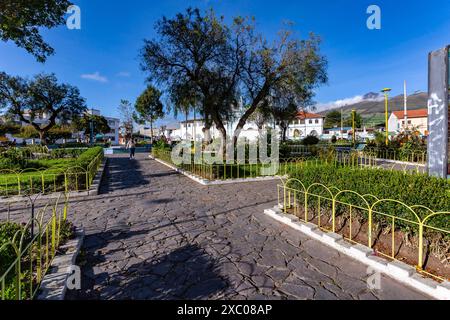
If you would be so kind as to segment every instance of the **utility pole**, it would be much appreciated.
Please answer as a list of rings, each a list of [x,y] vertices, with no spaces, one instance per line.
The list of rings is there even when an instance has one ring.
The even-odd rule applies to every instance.
[[[356,144],[356,125],[355,121],[356,111],[355,109],[352,109],[352,135],[353,145],[355,148]]]
[[[385,93],[384,94],[385,100],[385,132],[386,136],[385,141],[387,147],[389,143],[389,137],[388,118],[388,93],[392,90],[389,88],[384,88],[381,92]]]
[[[340,131],[341,135],[342,140],[344,136],[343,135],[343,106],[341,106],[341,129]]]
[[[407,109],[407,94],[406,83],[406,79],[404,82],[404,131],[406,131],[408,122]]]
[[[90,126],[90,144],[93,145],[94,141],[94,129],[93,112],[93,108],[91,109]]]

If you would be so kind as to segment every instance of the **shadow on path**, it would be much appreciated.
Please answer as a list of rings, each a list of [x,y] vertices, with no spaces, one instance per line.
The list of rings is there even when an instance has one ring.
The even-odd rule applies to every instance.
[[[143,175],[143,169],[140,163],[137,159],[130,159],[127,157],[110,157],[108,161],[108,165],[105,173],[105,177],[100,188],[100,194],[110,193],[116,191],[134,188],[149,184],[150,182],[147,177]]]
[[[94,274],[92,267],[83,271],[82,289],[85,293],[81,298],[76,291],[69,293],[70,299],[131,299],[135,300],[174,299],[206,299],[224,290],[229,287],[229,282],[218,273],[219,266],[214,259],[198,246],[190,244],[177,249],[164,256],[139,262],[131,265],[125,269],[117,272],[112,275],[105,273]],[[108,282],[108,287],[100,293],[91,289],[93,276],[96,282]]]

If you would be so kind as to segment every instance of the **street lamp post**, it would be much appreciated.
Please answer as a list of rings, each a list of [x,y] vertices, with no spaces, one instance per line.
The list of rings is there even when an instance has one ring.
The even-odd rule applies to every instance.
[[[90,125],[90,144],[92,145],[94,141],[94,128],[93,113],[93,109],[91,110]]]
[[[356,110],[354,109],[352,109],[352,134],[353,146],[356,147],[356,122],[355,124]]]
[[[385,124],[386,139],[385,141],[387,147],[388,145],[389,141],[389,137],[388,118],[388,95],[391,90],[390,88],[385,88],[380,92],[384,93],[385,101]]]

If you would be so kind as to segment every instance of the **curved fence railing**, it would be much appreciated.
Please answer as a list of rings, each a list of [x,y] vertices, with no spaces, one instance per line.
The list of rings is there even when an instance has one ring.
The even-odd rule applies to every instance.
[[[58,248],[67,235],[69,225],[67,223],[68,207],[69,199],[67,193],[61,193],[58,198],[46,203],[36,204],[37,196],[22,204],[24,208],[22,214],[29,217],[28,222],[22,225],[8,220],[0,221],[0,227],[2,231],[2,237],[0,243],[0,300],[19,300],[32,299],[37,293],[41,282],[49,268]],[[36,205],[38,209],[34,210]]]
[[[204,179],[213,180],[223,180],[261,177],[267,173],[262,170],[269,168],[270,164],[233,161],[234,163],[225,162],[221,163],[211,164],[200,161],[196,162],[192,159],[189,163],[175,164],[172,160],[170,151],[154,149],[152,153],[154,157],[181,169],[187,171]],[[302,157],[295,157],[280,159],[277,165],[277,172],[273,175],[285,176],[305,167],[328,165],[343,166],[355,168],[361,167],[378,168],[379,166],[377,159],[369,154],[363,154],[358,151],[323,151],[315,157],[306,156]],[[421,166],[418,164],[384,164],[382,168],[388,170],[393,170],[406,172],[421,172]]]
[[[364,149],[360,150],[353,149],[351,146],[325,145],[318,144],[318,145],[307,146],[303,145],[287,145],[291,157],[314,157],[324,153],[347,153],[349,152],[357,154],[361,157],[370,157],[377,160],[390,160],[413,163],[426,164],[427,160],[427,150],[406,150],[390,148],[365,147]]]
[[[18,195],[18,196],[29,194],[44,193],[65,192],[76,191],[76,192],[89,190],[97,171],[103,161],[104,153],[100,153],[85,167],[78,166],[68,167],[53,167],[49,169],[27,169],[19,171],[11,170],[0,170],[0,196],[7,197]]]
[[[323,230],[341,234],[348,241],[362,244],[374,249],[376,253],[391,259],[398,259],[415,266],[420,271],[442,280],[450,279],[450,273],[448,269],[450,256],[450,212],[436,212],[426,207],[419,205],[409,205],[395,199],[379,199],[373,195],[367,194],[363,195],[351,190],[342,190],[319,183],[306,185],[297,179],[289,179],[278,186],[278,203],[285,213],[293,214],[303,221],[313,223]]]
[[[392,160],[397,161],[408,162],[413,163],[426,164],[427,160],[427,150],[415,150],[417,151],[409,150],[393,149],[391,148],[387,149],[366,147],[361,153],[369,155],[378,159]]]

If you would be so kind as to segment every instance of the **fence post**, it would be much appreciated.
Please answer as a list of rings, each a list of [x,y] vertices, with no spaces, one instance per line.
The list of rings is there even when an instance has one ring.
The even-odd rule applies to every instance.
[[[335,232],[335,221],[336,205],[336,199],[337,198],[333,197],[332,206],[332,232]]]
[[[306,190],[304,191],[305,193],[305,222],[308,222],[308,194]]]
[[[369,248],[372,248],[372,208],[369,208],[368,217],[368,244]]]
[[[419,225],[419,245],[418,264],[419,269],[422,269],[423,265],[423,222],[420,222]]]

